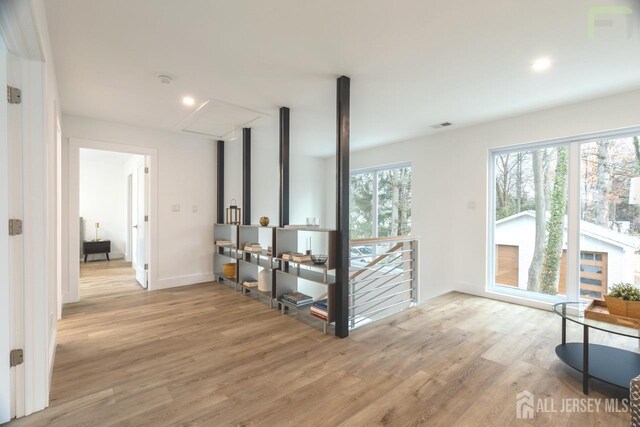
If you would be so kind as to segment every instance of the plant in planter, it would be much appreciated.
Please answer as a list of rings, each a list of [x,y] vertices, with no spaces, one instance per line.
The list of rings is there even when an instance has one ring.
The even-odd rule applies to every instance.
[[[610,314],[638,319],[640,319],[640,290],[632,284],[626,283],[619,283],[612,286],[608,294],[604,296]]]

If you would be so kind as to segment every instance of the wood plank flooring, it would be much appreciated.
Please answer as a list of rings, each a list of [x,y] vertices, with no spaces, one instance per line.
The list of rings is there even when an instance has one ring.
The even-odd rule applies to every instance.
[[[290,316],[284,316],[254,298],[240,295],[224,284],[210,283],[147,293],[136,284],[130,265],[120,261],[90,263],[82,267],[81,302],[65,306],[59,329],[50,408],[12,423],[16,425],[43,426],[110,425],[143,426],[187,425],[342,426],[379,425],[399,426],[425,424],[434,426],[579,425],[624,426],[630,422],[627,413],[562,413],[537,415],[534,420],[516,420],[515,395],[524,390],[549,399],[582,398],[580,376],[557,359],[553,350],[560,338],[560,319],[551,313],[457,293],[448,294],[417,308],[353,332],[350,338],[342,340],[327,336]],[[625,397],[620,390],[592,380],[591,398]],[[581,330],[570,325],[569,340],[580,340]],[[609,336],[593,333],[593,342],[607,342]],[[637,349],[637,344],[630,340],[615,344]]]

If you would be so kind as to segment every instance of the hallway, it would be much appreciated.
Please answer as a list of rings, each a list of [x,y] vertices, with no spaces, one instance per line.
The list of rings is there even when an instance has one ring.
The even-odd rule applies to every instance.
[[[552,398],[581,397],[579,374],[564,366],[552,353],[559,337],[560,319],[552,313],[457,293],[447,294],[426,304],[354,332],[348,340],[327,336],[251,297],[238,294],[224,284],[212,283],[148,292],[138,287],[127,263],[116,261],[109,263],[89,263],[83,272],[81,303],[66,305],[60,322],[50,408],[10,424],[35,426],[116,425],[297,425],[504,425],[516,424],[515,395],[523,390]],[[627,413],[604,413],[538,414],[532,425],[549,425],[552,414],[556,423],[628,425]],[[606,397],[619,391],[594,380],[590,397]],[[580,338],[580,328],[571,328],[570,339]],[[456,413],[457,422],[452,422],[451,414]],[[594,342],[603,337],[594,333]]]

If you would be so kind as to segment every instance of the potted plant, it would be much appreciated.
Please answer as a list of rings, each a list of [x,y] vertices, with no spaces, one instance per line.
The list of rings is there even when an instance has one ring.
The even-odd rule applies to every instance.
[[[608,294],[604,296],[610,314],[614,315],[640,319],[640,290],[632,284],[626,283],[619,283],[612,286]]]

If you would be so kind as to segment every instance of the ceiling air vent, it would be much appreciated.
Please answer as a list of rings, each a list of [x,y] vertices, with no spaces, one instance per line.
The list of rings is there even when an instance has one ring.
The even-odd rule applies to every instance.
[[[437,124],[431,126],[431,128],[436,129],[440,129],[445,127],[452,126],[452,123],[450,122],[445,122]]]

